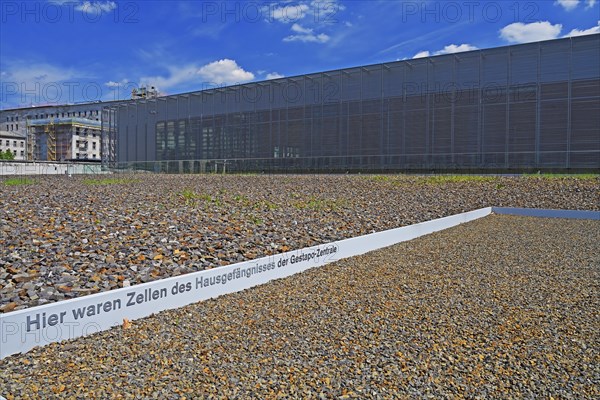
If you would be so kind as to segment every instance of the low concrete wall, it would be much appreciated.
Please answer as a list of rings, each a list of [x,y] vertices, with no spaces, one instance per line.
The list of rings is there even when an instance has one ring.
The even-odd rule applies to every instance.
[[[107,173],[106,171],[102,171],[101,165],[97,163],[71,163],[49,162],[26,162],[0,161],[0,176],[4,176],[39,175],[55,175],[78,174],[96,174]]]
[[[173,309],[226,294],[236,292],[289,276],[345,258],[351,257],[448,228],[486,216],[491,213],[491,207],[477,210],[408,226],[287,252],[230,265],[150,282],[29,308],[0,315],[0,360],[13,354],[26,352],[34,347],[75,338],[110,329],[123,323],[125,319],[132,320],[139,319],[164,310]]]

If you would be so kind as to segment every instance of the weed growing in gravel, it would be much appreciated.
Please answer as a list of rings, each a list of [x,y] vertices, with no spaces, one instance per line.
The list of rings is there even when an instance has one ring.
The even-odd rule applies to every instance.
[[[186,205],[193,207],[198,205],[199,201],[203,201],[205,203],[213,203],[218,206],[221,206],[222,204],[221,200],[208,194],[203,193],[199,194],[195,193],[192,189],[184,189],[180,194],[183,198]]]
[[[248,197],[244,195],[235,195],[233,198],[235,202],[240,203],[241,203],[245,206],[249,206],[250,205],[250,201]]]
[[[253,223],[255,225],[262,225],[264,223],[263,219],[260,218],[256,216],[250,216],[249,219],[249,221]]]
[[[263,209],[274,210],[279,208],[280,207],[276,204],[267,200],[263,200],[256,202],[253,206],[254,209]]]
[[[4,181],[4,185],[8,186],[12,186],[25,185],[34,184],[35,182],[34,180],[27,178],[12,178]]]
[[[192,190],[188,189],[184,189],[181,193],[182,198],[183,196],[184,201],[187,206],[195,206],[197,203],[197,195]]]
[[[554,179],[572,178],[574,179],[589,180],[600,179],[600,174],[586,173],[588,174],[560,174],[544,173],[542,174],[523,174],[524,177],[531,178]]]
[[[474,182],[489,182],[494,181],[498,178],[491,176],[469,175],[436,175],[434,176],[430,176],[422,177],[418,182],[425,184],[442,184],[451,183]]]
[[[372,176],[369,176],[370,180],[377,182],[388,182],[392,180],[392,177],[387,175],[376,175]]]
[[[127,184],[139,182],[139,180],[130,178],[103,178],[99,179],[86,179],[82,182],[87,185],[106,185],[123,184]]]

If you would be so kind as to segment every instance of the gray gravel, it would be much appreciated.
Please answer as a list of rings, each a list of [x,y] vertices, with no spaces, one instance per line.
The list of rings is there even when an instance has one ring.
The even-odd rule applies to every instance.
[[[487,206],[504,206],[600,210],[600,179],[516,177],[469,177],[461,178],[394,176],[259,176],[126,175],[106,177],[114,181],[104,181],[102,177],[41,177],[32,185],[6,186],[0,182],[0,312],[6,312],[242,261],[272,254],[429,220]]]
[[[9,398],[258,398],[538,398],[596,399],[600,397],[600,229],[599,221],[543,219],[492,215],[483,219],[365,255],[348,259],[259,287],[134,321],[129,329],[117,328],[84,338],[48,346],[0,361],[0,392]]]

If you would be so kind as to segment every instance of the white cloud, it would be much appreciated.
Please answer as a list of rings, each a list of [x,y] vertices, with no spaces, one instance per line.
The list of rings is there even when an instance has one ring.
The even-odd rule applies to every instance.
[[[91,76],[87,73],[68,67],[63,67],[46,63],[35,63],[20,61],[12,61],[5,64],[0,65],[2,72],[1,78],[2,84],[6,89],[2,106],[19,107],[34,104],[51,104],[73,102],[77,100],[78,94],[82,92],[82,87],[93,87],[94,82],[83,82]],[[94,96],[94,89],[90,89],[89,96]]]
[[[597,1],[595,0],[586,0],[586,9],[588,9],[593,8]]]
[[[291,28],[293,32],[297,33],[299,34],[287,36],[282,40],[285,42],[291,42],[296,41],[307,42],[324,43],[329,41],[330,37],[326,34],[322,33],[316,34],[312,28],[306,28],[300,25],[301,24],[294,23]]]
[[[313,29],[302,27],[300,24],[294,23],[291,28],[291,30],[298,33],[307,34],[311,34],[313,33]]]
[[[579,4],[579,0],[556,0],[554,4],[562,6],[566,11],[571,11],[575,9]]]
[[[27,85],[44,84],[51,84],[73,80],[73,78],[79,78],[83,75],[70,68],[65,68],[45,63],[37,64],[23,63],[19,63],[10,64],[3,75],[3,81],[14,83],[28,87]]]
[[[455,53],[468,51],[477,50],[478,48],[474,46],[468,44],[464,44],[458,45],[451,44],[447,46],[446,46],[441,50],[434,53],[434,55],[438,55]]]
[[[190,83],[200,83],[197,74],[198,68],[193,65],[189,65],[185,66],[171,66],[167,67],[169,73],[167,77],[160,76],[140,77],[140,86],[154,86],[163,90],[168,90],[183,84]]]
[[[527,24],[524,24],[520,22],[510,24],[506,26],[499,31],[500,37],[509,42],[514,43],[522,43],[554,39],[558,37],[562,29],[562,25],[558,24],[554,25],[547,21],[540,21]]]
[[[110,87],[119,87],[127,85],[129,83],[130,83],[128,79],[125,78],[120,81],[116,82],[114,81],[110,81],[105,83],[105,86]]]
[[[441,50],[434,52],[433,54],[428,51],[422,51],[416,54],[413,58],[419,58],[428,57],[432,55],[439,55],[455,53],[468,51],[477,50],[478,48],[469,44],[463,44],[459,45],[451,44],[446,46]]]
[[[189,86],[205,83],[220,85],[226,85],[247,82],[254,79],[254,74],[246,71],[233,60],[227,59],[217,60],[200,67],[196,65],[176,66],[168,66],[168,76],[160,76],[142,77],[140,80],[140,86],[154,86],[162,90],[170,90],[175,88],[192,90]]]
[[[309,10],[309,6],[306,4],[298,4],[296,5],[289,5],[281,7],[271,9],[270,11],[272,19],[280,22],[287,23],[298,21],[304,18]]]
[[[273,73],[268,73],[265,78],[266,79],[268,80],[282,78],[286,76],[280,74],[276,72],[271,72]]]
[[[585,35],[596,34],[600,33],[600,19],[597,26],[584,30],[574,29],[568,34],[564,36],[566,37],[580,36]]]
[[[431,56],[429,51],[421,51],[419,52],[413,56],[413,59],[418,58],[422,58]]]
[[[75,7],[76,10],[87,13],[99,15],[103,12],[107,13],[117,8],[117,4],[113,1],[107,1],[103,2],[99,1],[95,2],[96,1],[85,1]]]
[[[223,60],[216,61],[203,66],[197,72],[203,79],[211,83],[220,84],[231,84],[247,82],[253,80],[255,76],[253,73],[246,71],[233,60],[227,59],[221,59]]]

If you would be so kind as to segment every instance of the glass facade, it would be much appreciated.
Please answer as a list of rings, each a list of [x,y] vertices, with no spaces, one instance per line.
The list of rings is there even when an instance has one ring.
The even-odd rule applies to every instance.
[[[439,170],[462,169],[600,169],[600,34],[394,62],[212,89],[191,93],[123,103],[106,113],[109,145],[115,152],[113,161],[119,164],[153,162],[155,169],[183,168],[187,172],[210,171],[225,167],[229,170],[347,171],[431,169]]]

